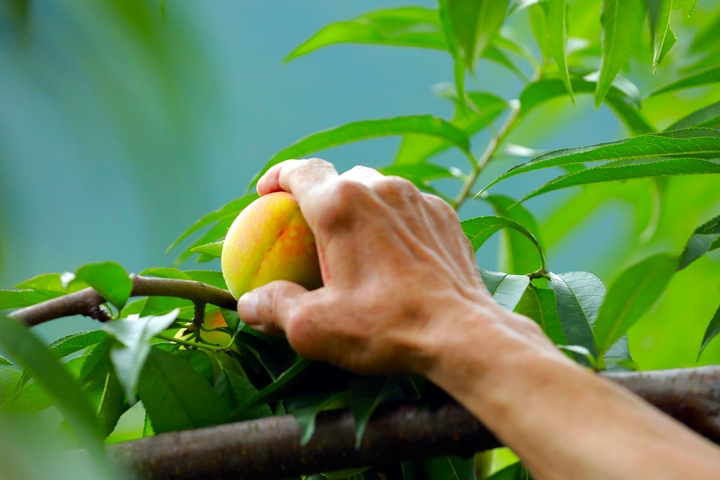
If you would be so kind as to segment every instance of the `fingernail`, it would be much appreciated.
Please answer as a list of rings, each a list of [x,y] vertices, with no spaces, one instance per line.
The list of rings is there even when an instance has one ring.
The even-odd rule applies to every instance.
[[[258,311],[259,296],[254,292],[249,292],[242,295],[238,301],[238,315],[243,321],[249,325],[257,325],[261,323],[259,318]]]

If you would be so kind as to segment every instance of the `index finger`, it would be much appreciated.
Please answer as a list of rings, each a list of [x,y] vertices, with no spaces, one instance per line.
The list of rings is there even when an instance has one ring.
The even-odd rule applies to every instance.
[[[257,192],[262,196],[272,192],[285,191],[293,194],[301,205],[308,202],[311,197],[311,192],[319,187],[338,178],[338,174],[333,165],[323,159],[313,158],[304,160],[287,160],[271,167],[260,179],[257,184]]]

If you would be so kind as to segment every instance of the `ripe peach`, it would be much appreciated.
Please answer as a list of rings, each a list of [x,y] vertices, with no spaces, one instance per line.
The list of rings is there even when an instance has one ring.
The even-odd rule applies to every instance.
[[[301,213],[297,200],[288,192],[275,192],[261,197],[243,210],[232,224],[224,242],[221,259],[222,271],[230,292],[237,298],[247,292],[275,280],[289,280],[310,289],[322,287],[322,279],[314,237]]]

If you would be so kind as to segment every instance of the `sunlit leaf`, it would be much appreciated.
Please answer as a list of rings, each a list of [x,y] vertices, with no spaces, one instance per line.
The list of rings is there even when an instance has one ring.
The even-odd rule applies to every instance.
[[[676,39],[670,27],[670,17],[674,0],[645,0],[647,5],[653,39],[654,56],[653,59],[653,66],[655,70],[671,47],[675,44]]]
[[[223,245],[224,241],[216,242],[191,248],[190,251],[196,253],[200,253],[213,256],[214,257],[221,257]]]
[[[128,274],[122,266],[114,262],[105,262],[85,265],[77,269],[75,273],[76,279],[84,282],[95,289],[100,295],[120,309],[125,305],[133,289],[133,284]]]
[[[12,365],[12,363],[4,357],[0,356],[0,366],[8,366]]]
[[[208,383],[205,378],[184,361],[154,347],[148,355],[138,382],[138,393],[149,416],[155,433],[161,433],[212,426],[226,422],[230,411],[228,406]]]
[[[682,9],[688,16],[692,16],[697,5],[697,0],[673,0],[673,8],[677,10]]]
[[[650,97],[654,96],[679,90],[697,87],[720,82],[720,66],[716,66],[699,72],[693,73],[687,76],[653,92],[649,95]]]
[[[683,269],[702,256],[711,251],[720,248],[720,215],[697,228],[686,244],[681,257],[679,269]]]
[[[627,332],[658,299],[662,294],[678,266],[678,259],[675,255],[665,254],[657,254],[638,263],[623,272],[614,282],[609,289],[605,301],[600,309],[594,328],[598,349],[601,353],[605,352]]]
[[[63,294],[71,293],[82,289],[88,286],[86,283],[76,280],[71,282],[65,287],[61,278],[63,274],[55,274],[50,273],[39,275],[31,279],[27,280],[15,285],[15,288],[21,290],[30,289],[39,291],[56,292]]]
[[[592,274],[585,272],[572,272],[558,275],[550,273],[551,284],[555,294],[559,319],[569,344],[581,346],[589,350],[592,356],[597,358],[598,351],[593,333],[593,327],[596,321],[600,307],[605,297],[606,290],[602,281]]]
[[[177,317],[179,311],[175,310],[166,315],[160,316],[149,316],[136,319],[120,319],[104,323],[102,328],[116,339],[117,343],[111,349],[110,356],[120,381],[128,398],[134,404],[135,390],[140,374],[151,349],[151,341],[153,337],[168,328]]]
[[[519,303],[530,283],[529,277],[525,275],[512,275],[504,273],[481,270],[481,274],[483,282],[497,303],[506,310],[513,311]]]
[[[709,323],[706,329],[701,346],[698,353],[698,360],[707,346],[720,332],[720,306],[717,310]]]
[[[689,114],[671,125],[665,130],[670,131],[693,127],[704,127],[713,128],[720,127],[720,102],[718,102],[713,104],[709,105]]]
[[[604,0],[602,13],[600,17],[603,29],[602,56],[599,79],[595,96],[595,104],[597,109],[600,105],[610,89],[613,82],[622,67],[630,56],[631,50],[628,46],[634,44],[641,35],[646,14],[646,7],[643,0]]]
[[[63,295],[59,293],[43,292],[29,290],[18,291],[16,290],[0,290],[0,310],[22,308],[37,304],[50,299]]]
[[[520,462],[516,462],[496,472],[491,476],[486,479],[488,480],[533,480],[529,473],[524,466]]]
[[[541,261],[542,269],[545,265],[545,260],[543,251],[538,241],[533,234],[528,231],[525,227],[514,221],[503,217],[486,216],[484,217],[478,217],[461,222],[462,229],[476,251],[479,248],[494,234],[499,231],[506,228],[512,229],[524,235],[536,248]]]
[[[399,117],[390,119],[358,121],[311,135],[274,155],[253,179],[250,185],[254,185],[257,181],[270,167],[287,159],[300,158],[325,149],[357,141],[386,136],[417,134],[438,137],[468,153],[470,149],[470,140],[464,132],[446,121],[429,115]]]
[[[547,0],[546,6],[547,22],[549,42],[560,75],[571,98],[574,102],[573,92],[568,65],[566,49],[567,41],[567,4],[566,0]]]

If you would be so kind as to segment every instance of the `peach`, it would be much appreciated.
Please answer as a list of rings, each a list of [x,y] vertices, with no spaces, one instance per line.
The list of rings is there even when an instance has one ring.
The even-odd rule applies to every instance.
[[[309,289],[319,288],[323,284],[314,237],[303,216],[296,200],[289,192],[275,192],[261,197],[252,203],[241,212],[231,226],[225,239],[221,257],[221,265],[224,277],[230,291],[236,299],[245,293],[275,280],[287,280],[301,285]]]

